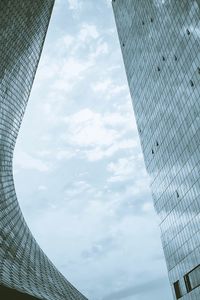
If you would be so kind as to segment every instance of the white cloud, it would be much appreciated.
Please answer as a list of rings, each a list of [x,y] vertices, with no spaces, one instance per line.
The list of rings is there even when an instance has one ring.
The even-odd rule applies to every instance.
[[[63,141],[72,147],[79,147],[81,150],[79,154],[83,154],[88,160],[93,161],[101,159],[111,156],[115,153],[121,150],[133,149],[138,146],[138,140],[131,139],[126,137],[127,134],[133,130],[133,123],[131,119],[131,115],[126,113],[123,115],[117,112],[103,114],[87,108],[79,111],[78,112],[68,116],[64,120],[67,125],[67,129],[65,133],[63,133],[61,137]]]
[[[36,74],[36,78],[38,81],[39,84],[41,82],[43,84],[45,83],[43,82],[51,79],[54,78],[55,74],[59,71],[59,64],[58,64],[54,61],[50,61],[48,56],[42,56],[42,58],[40,62],[40,68],[39,68],[37,73]]]
[[[69,8],[69,9],[74,10],[78,10],[76,9],[80,8],[81,2],[80,4],[80,0],[68,0]]]
[[[46,172],[50,170],[50,169],[49,165],[42,160],[34,157],[26,152],[20,151],[15,156],[14,162],[17,169],[35,170],[41,172]]]
[[[57,160],[61,161],[59,160],[68,160],[74,156],[76,154],[72,152],[74,151],[66,150],[59,150],[57,151],[56,149],[56,154],[54,154],[54,156]]]
[[[149,212],[154,211],[154,209],[153,202],[145,202],[142,207],[142,210],[145,212]]]
[[[73,45],[75,38],[71,35],[67,34],[63,36],[59,41],[57,45],[57,47],[63,47],[63,45],[65,49],[67,49],[71,46]]]
[[[97,29],[99,28],[95,25],[96,24],[83,22],[79,25],[78,29],[73,35],[71,34],[65,34],[61,35],[55,44],[54,48],[55,47],[57,51],[57,54],[63,56],[59,58],[61,59],[67,55],[69,57],[73,56],[75,59],[75,57],[80,58],[81,57],[83,53],[80,53],[84,50],[82,49],[87,49],[87,56],[88,58],[92,57],[94,58],[98,55],[104,54],[108,53],[108,44],[107,44],[102,36],[102,33]],[[52,57],[53,60],[55,60],[58,57]],[[97,55],[92,55],[95,54]]]
[[[49,120],[56,120],[55,111],[55,103],[56,99],[60,99],[64,95],[69,98],[71,93],[73,93],[76,86],[80,85],[84,81],[86,77],[93,77],[96,67],[98,57],[105,55],[109,52],[107,43],[102,38],[97,26],[91,23],[82,23],[79,28],[79,30],[75,35],[65,34],[59,38],[54,47],[55,49],[51,57],[44,56],[41,61],[39,71],[37,72],[36,79],[40,82],[44,84],[44,81],[49,84],[49,92],[46,96],[48,102],[43,102],[41,106],[44,110],[45,114],[50,116]],[[111,87],[117,91],[119,87]],[[90,86],[90,81],[88,81],[88,90]],[[55,99],[50,102],[49,99]],[[64,101],[60,104],[63,105]]]
[[[47,189],[47,187],[43,185],[39,185],[38,188],[39,191],[46,191]]]
[[[57,78],[54,84],[53,83],[53,88],[54,88],[58,91],[64,92],[72,90],[72,89],[77,82],[83,78],[82,75],[86,71],[93,65],[93,61],[86,61],[84,62],[79,60],[72,57],[71,57],[66,60],[62,61],[62,65],[60,65],[60,67]]]
[[[105,55],[109,53],[109,47],[107,43],[103,41],[98,41],[96,45],[96,49],[94,49],[92,53],[90,55],[91,59],[95,59],[99,57],[100,56],[101,56]]]
[[[109,172],[113,173],[112,177],[108,180],[112,182],[123,181],[127,181],[125,180],[132,178],[130,177],[134,177],[136,170],[135,163],[136,157],[128,157],[126,158],[121,158],[116,162],[118,163],[109,163],[107,169]]]
[[[128,90],[126,85],[117,85],[109,78],[108,78],[105,80],[99,81],[94,84],[92,88],[93,88],[94,92],[99,92],[103,94],[106,94],[106,97],[109,98],[113,97],[117,95],[122,92],[127,92],[127,90]]]
[[[105,92],[109,90],[112,83],[111,79],[107,79],[105,80],[94,84],[93,89],[95,92]]]
[[[112,2],[112,0],[105,0],[106,6],[107,4],[109,8],[110,7]]]
[[[83,23],[80,30],[78,37],[78,39],[82,42],[90,41],[92,39],[97,39],[99,37],[99,33],[96,26],[92,24]]]
[[[74,145],[78,145],[84,147],[90,147],[95,145],[108,146],[112,144],[119,136],[116,130],[112,129],[106,128],[106,124],[103,123],[101,114],[95,112],[89,109],[84,109],[66,119],[67,124],[70,128],[70,134],[67,135],[67,141]]]
[[[120,138],[117,142],[116,140],[115,143],[107,148],[95,147],[92,149],[87,151],[86,154],[87,157],[89,161],[93,161],[100,160],[104,158],[112,157],[115,153],[121,150],[125,150],[132,149],[132,150],[138,146],[138,144],[136,140],[130,139],[126,139],[120,140]]]
[[[107,171],[111,174],[110,175],[107,179],[108,183],[122,182],[122,183],[126,184],[128,180],[132,182],[130,186],[129,184],[124,193],[124,197],[126,198],[131,196],[132,198],[140,196],[142,200],[144,193],[150,194],[150,187],[149,189],[150,180],[144,167],[143,157],[142,156],[137,154],[137,155],[122,157],[113,162],[109,163],[107,167]],[[149,196],[149,199],[151,199],[151,196]]]

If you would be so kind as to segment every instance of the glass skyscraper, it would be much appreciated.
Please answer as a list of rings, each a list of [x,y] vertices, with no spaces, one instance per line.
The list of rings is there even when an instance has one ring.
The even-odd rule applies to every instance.
[[[17,295],[14,290],[22,293],[20,299],[29,299],[28,295],[32,295],[35,299],[58,300],[71,299],[83,300],[87,299],[73,287],[55,267],[40,248],[31,233],[22,215],[16,196],[13,179],[12,163],[13,151],[20,126],[24,113],[34,78],[44,41],[54,2],[54,0],[1,0],[0,3],[0,299],[17,299]],[[11,298],[8,292],[7,296],[2,295],[4,291],[10,291]]]
[[[113,6],[121,47],[139,133],[146,167],[151,179],[151,186],[155,209],[159,216],[162,242],[174,299],[192,300],[200,298],[200,171],[200,0],[112,0]]]

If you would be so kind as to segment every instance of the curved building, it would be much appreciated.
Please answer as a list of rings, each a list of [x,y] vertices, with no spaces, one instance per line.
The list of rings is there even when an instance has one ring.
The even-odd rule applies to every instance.
[[[200,299],[200,0],[112,0],[113,7],[124,61],[131,94],[146,167],[151,179],[151,186],[155,208],[160,218],[161,237],[168,269],[174,299],[193,300]]]
[[[14,147],[31,89],[44,41],[50,18],[54,2],[54,0],[1,0],[0,3],[0,233],[0,299],[20,299],[72,300],[76,299],[82,300],[87,299],[73,287],[54,266],[40,248],[31,233],[22,215],[16,196],[13,179],[12,160]],[[7,293],[4,297],[2,293]]]

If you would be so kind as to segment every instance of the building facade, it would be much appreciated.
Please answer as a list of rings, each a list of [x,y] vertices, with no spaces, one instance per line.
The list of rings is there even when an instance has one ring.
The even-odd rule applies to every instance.
[[[3,291],[14,291],[24,293],[20,299],[41,299],[52,300],[73,299],[83,300],[87,299],[73,287],[55,267],[40,248],[31,233],[22,215],[16,196],[13,179],[12,163],[13,151],[33,82],[49,22],[54,2],[54,0],[1,0],[0,3],[0,299],[12,299],[7,297],[2,296]]]
[[[151,186],[155,209],[159,216],[160,220],[161,237],[174,299],[193,300],[200,299],[200,180],[200,0],[113,0],[112,3],[128,81],[142,147],[146,167],[151,179]]]

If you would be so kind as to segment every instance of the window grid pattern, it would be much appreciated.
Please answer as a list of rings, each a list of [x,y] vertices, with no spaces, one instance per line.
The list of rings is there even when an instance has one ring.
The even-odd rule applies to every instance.
[[[199,299],[200,289],[196,288],[188,294],[183,282],[184,275],[200,264],[200,203],[199,199],[200,195],[200,92],[200,0],[144,0],[113,0],[112,2],[126,71],[135,114],[146,167],[151,179],[151,187],[155,208],[160,218],[161,237],[167,264],[171,286],[179,281],[182,295],[182,299]],[[176,298],[174,289],[172,288],[175,300]]]
[[[31,295],[38,299],[55,300],[67,299],[72,300],[82,300],[86,298],[72,286],[56,268],[43,252],[33,237],[22,215],[17,199],[14,186],[12,171],[12,160],[15,143],[31,89],[44,41],[50,18],[54,2],[54,0],[0,0],[0,53],[1,57],[0,72],[0,229],[1,233],[0,238],[0,284]]]

